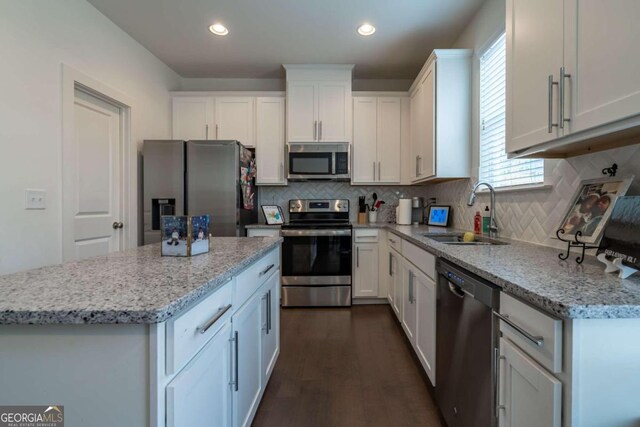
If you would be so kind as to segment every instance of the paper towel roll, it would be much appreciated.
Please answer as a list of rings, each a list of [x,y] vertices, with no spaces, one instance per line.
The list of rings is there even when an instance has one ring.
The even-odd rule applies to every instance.
[[[399,205],[397,210],[396,223],[402,225],[410,225],[412,217],[412,199],[399,199]]]

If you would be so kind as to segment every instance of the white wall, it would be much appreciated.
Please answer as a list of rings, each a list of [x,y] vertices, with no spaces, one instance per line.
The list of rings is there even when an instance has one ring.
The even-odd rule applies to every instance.
[[[63,63],[133,98],[136,108],[131,114],[135,133],[132,137],[138,145],[145,138],[170,138],[170,97],[168,91],[180,89],[180,77],[84,0],[0,0],[0,136],[2,165],[0,172],[0,274],[61,262],[61,81],[61,72]],[[24,188],[43,189],[47,191],[47,209],[40,211],[24,210]]]
[[[640,178],[640,145],[636,145],[577,157],[566,160],[545,160],[545,182],[551,186],[542,189],[513,192],[499,192],[496,197],[496,214],[500,235],[517,239],[550,246],[560,246],[554,235],[573,195],[582,180],[601,177],[601,170],[615,162],[619,167],[618,176],[634,175]],[[473,184],[477,181],[478,173],[479,118],[478,107],[479,54],[505,28],[505,0],[487,0],[457,39],[452,48],[474,48],[473,90],[474,96],[472,102],[472,179],[444,183],[428,186],[427,195],[438,199],[439,203],[453,205],[453,226],[462,229],[473,229],[473,213],[488,204],[488,195],[480,196],[474,207],[467,207],[466,203]],[[638,179],[627,194],[640,194]]]

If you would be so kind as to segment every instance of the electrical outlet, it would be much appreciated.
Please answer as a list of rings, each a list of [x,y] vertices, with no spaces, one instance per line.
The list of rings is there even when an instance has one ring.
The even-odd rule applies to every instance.
[[[25,189],[25,209],[46,209],[46,190]]]

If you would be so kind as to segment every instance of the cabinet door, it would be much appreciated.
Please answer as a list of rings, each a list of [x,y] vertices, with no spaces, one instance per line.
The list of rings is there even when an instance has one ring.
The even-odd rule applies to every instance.
[[[399,321],[402,322],[404,297],[404,270],[400,255],[396,251],[391,251],[393,258],[393,303],[392,307]]]
[[[255,98],[251,97],[218,97],[215,101],[216,105],[215,109],[216,115],[216,135],[215,139],[224,140],[237,140],[247,147],[252,147],[255,145],[254,122]]]
[[[431,177],[435,175],[435,166],[436,132],[435,125],[436,103],[435,78],[436,62],[432,62],[425,75],[422,82],[423,91],[422,94],[423,97],[421,115],[419,119],[422,123],[420,129],[420,143],[423,147],[420,151],[419,166],[419,173],[418,178],[423,179]],[[447,144],[447,141],[442,142]]]
[[[415,344],[417,315],[416,294],[416,269],[412,266],[405,262],[405,265],[403,269],[403,293],[402,326],[409,340],[413,344]]]
[[[214,117],[214,105],[213,98],[209,97],[174,97],[172,101],[172,135],[173,139],[189,140],[199,140],[214,139],[214,127],[213,123]]]
[[[416,308],[417,314],[416,323],[417,327],[416,334],[416,352],[420,361],[432,384],[436,385],[435,371],[436,343],[436,283],[430,278],[421,272],[416,272],[415,276]]]
[[[565,100],[565,113],[570,122],[566,124],[568,130],[575,132],[640,114],[640,56],[630,52],[637,52],[640,39],[640,26],[637,21],[640,16],[640,3],[636,0],[620,0],[609,2],[594,0],[565,0],[565,60],[566,72],[572,76],[566,80]]]
[[[559,127],[552,127],[550,133],[548,129],[549,120],[556,124],[558,120],[558,97],[557,85],[553,85],[549,94],[549,76],[553,76],[553,81],[557,82],[563,61],[563,2],[555,0],[507,0],[507,23],[506,27],[507,39],[506,53],[507,93],[507,124],[506,147],[509,152],[525,149],[561,136]]]
[[[318,116],[317,109],[317,85],[313,82],[288,82],[287,87],[287,103],[286,107],[287,115],[287,142],[311,142],[316,141]]]
[[[256,99],[256,152],[257,174],[256,182],[258,185],[263,184],[286,184],[285,175],[285,145],[284,111],[285,102],[284,98],[270,97],[260,97]]]
[[[377,99],[378,105],[377,130],[377,148],[378,174],[377,178],[379,183],[400,183],[401,177],[400,167],[401,157],[401,127],[402,113],[401,98],[390,98],[382,97]]]
[[[280,343],[279,326],[280,318],[279,314],[280,304],[280,271],[278,270],[272,274],[264,286],[263,299],[263,305],[264,311],[263,316],[264,322],[262,338],[262,368],[263,374],[262,381],[265,387],[274,368],[279,353]]]
[[[520,427],[561,426],[561,399],[562,385],[560,381],[542,368],[508,340],[501,338],[500,343],[501,362],[499,396],[500,414],[499,425],[505,427],[516,426]]]
[[[378,297],[378,246],[375,244],[356,244],[354,248],[355,250],[355,276],[354,297]]]
[[[410,123],[411,133],[410,137],[411,155],[411,161],[409,165],[411,172],[411,181],[414,182],[420,179],[420,175],[419,177],[420,160],[423,156],[423,146],[421,143],[421,137],[423,130],[424,123],[422,118],[423,112],[424,97],[423,95],[424,89],[422,85],[419,85],[411,98],[410,105]]]
[[[236,383],[233,395],[233,417],[235,426],[246,426],[250,425],[258,405],[262,390],[261,345],[262,330],[263,324],[262,295],[258,292],[237,311],[232,318],[234,345],[233,353],[235,358],[233,379]]]
[[[377,118],[377,98],[373,97],[356,97],[353,101],[353,138],[352,183],[371,183],[376,181],[377,163],[376,146]]]
[[[342,82],[323,82],[318,84],[318,115],[319,125],[317,139],[324,142],[351,142],[351,96],[349,84]]]
[[[166,394],[167,427],[174,427],[182,426],[186,427],[207,425],[226,426],[231,426],[231,394],[230,379],[231,365],[229,343],[231,327],[228,322],[179,374],[167,385]]]

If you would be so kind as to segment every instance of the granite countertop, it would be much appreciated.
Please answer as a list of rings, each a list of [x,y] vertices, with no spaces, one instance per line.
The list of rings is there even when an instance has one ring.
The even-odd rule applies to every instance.
[[[563,318],[640,318],[640,277],[635,276],[628,279],[620,279],[614,274],[605,274],[603,266],[593,257],[588,257],[581,266],[574,261],[577,255],[575,251],[567,261],[558,260],[558,255],[562,250],[508,239],[498,239],[508,242],[508,245],[485,246],[472,246],[446,245],[424,236],[425,233],[450,233],[458,230],[424,226],[403,226],[392,224],[385,224],[385,228],[394,233],[442,258],[450,261],[501,287],[506,292],[521,298],[553,315]]]
[[[154,244],[85,260],[65,263],[8,275],[0,276],[0,324],[73,324],[96,323],[157,323],[165,321],[224,284],[233,276],[280,244],[283,239],[276,237],[256,237],[250,238],[214,237],[211,242],[211,249],[209,253],[187,258],[161,257],[159,244]]]

